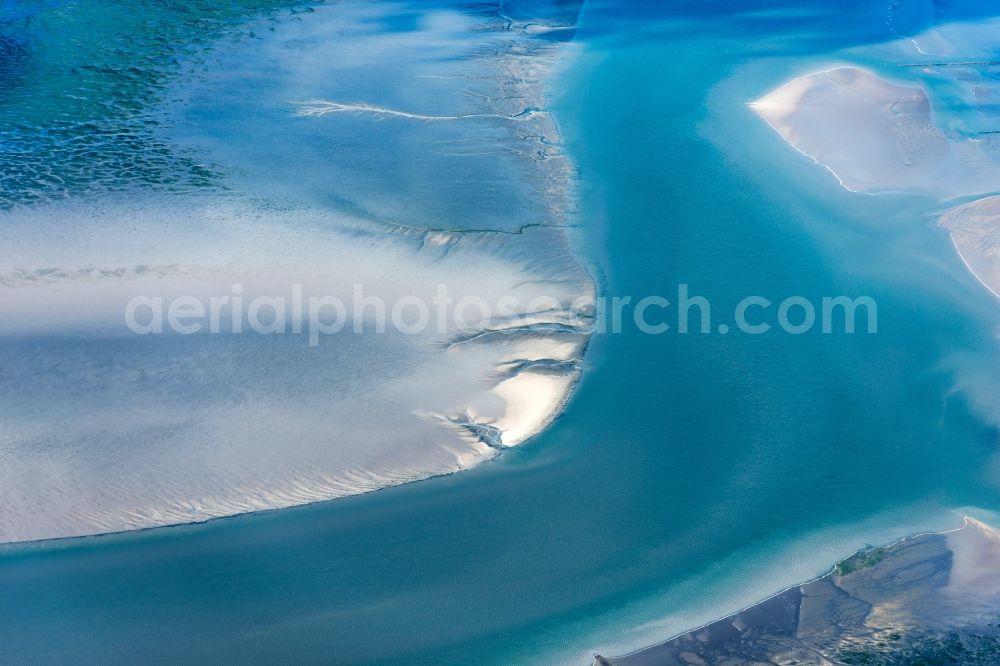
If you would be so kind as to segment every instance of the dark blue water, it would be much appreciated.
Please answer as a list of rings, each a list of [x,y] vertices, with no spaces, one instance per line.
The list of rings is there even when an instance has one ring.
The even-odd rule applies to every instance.
[[[328,663],[548,663],[637,646],[731,610],[815,572],[866,542],[959,520],[952,510],[969,506],[1000,510],[1000,494],[992,465],[998,440],[984,392],[1000,367],[993,333],[1000,311],[962,267],[920,200],[860,197],[841,190],[829,174],[789,149],[743,105],[782,82],[803,59],[887,37],[882,3],[783,2],[767,3],[588,3],[576,41],[584,49],[558,82],[559,117],[582,178],[587,241],[607,295],[675,295],[679,282],[710,301],[720,323],[743,297],[870,295],[879,303],[878,334],[642,334],[629,325],[621,334],[596,337],[584,382],[561,419],[537,440],[471,472],[319,505],[140,533],[5,548],[0,556],[0,650],[11,661],[266,661]]]

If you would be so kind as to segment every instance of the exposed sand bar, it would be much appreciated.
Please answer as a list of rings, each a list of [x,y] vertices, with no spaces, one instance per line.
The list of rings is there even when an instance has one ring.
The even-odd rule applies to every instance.
[[[841,67],[797,78],[751,104],[752,108],[772,126],[788,143],[832,172],[844,187],[852,191],[870,193],[897,191],[929,194],[944,198],[993,192],[1000,181],[1000,167],[993,154],[980,141],[951,139],[934,124],[930,100],[921,87],[896,85],[858,67]]]
[[[940,225],[948,230],[955,246],[966,265],[979,281],[995,295],[1000,296],[1000,197],[992,196],[954,208],[946,212],[939,220]]]

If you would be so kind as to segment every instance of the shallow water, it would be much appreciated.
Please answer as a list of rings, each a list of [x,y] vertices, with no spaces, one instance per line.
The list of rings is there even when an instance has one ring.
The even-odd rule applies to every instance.
[[[827,59],[826,53],[889,38],[881,3],[779,2],[727,9],[696,2],[657,7],[591,1],[585,8],[576,42],[584,50],[559,79],[557,116],[583,180],[583,222],[606,295],[675,295],[678,282],[710,300],[722,322],[742,296],[871,295],[879,304],[879,334],[643,335],[628,325],[622,334],[595,336],[582,385],[560,420],[529,444],[468,472],[333,502],[162,530],[4,548],[0,561],[0,643],[9,659],[229,660],[242,658],[347,663],[585,663],[591,652],[621,653],[730,612],[813,574],[867,542],[884,542],[923,529],[959,525],[963,506],[1000,510],[996,457],[997,303],[966,271],[921,201],[895,196],[867,197],[846,192],[823,170],[787,146],[744,104]]]

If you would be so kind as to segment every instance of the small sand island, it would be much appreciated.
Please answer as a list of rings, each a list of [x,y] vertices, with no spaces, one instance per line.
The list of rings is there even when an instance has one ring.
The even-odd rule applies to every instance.
[[[840,67],[797,78],[751,104],[751,108],[763,118],[792,146],[832,172],[846,189],[860,193],[911,192],[947,198],[993,192],[1000,181],[1000,166],[991,141],[945,132],[935,125],[931,101],[921,87],[891,83],[866,70],[855,67]]]
[[[780,664],[941,664],[985,665],[1000,663],[1000,573],[995,564],[1000,560],[1000,531],[968,516],[963,527],[952,531],[915,536],[886,547],[867,548],[842,561],[823,577],[791,588],[753,606],[708,625],[624,657],[595,656],[594,666],[658,666]]]

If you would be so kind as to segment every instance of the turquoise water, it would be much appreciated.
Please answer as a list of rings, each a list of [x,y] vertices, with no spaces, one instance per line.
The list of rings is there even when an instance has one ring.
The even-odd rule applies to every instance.
[[[4,548],[0,557],[0,646],[11,661],[236,661],[241,659],[336,663],[584,663],[590,651],[622,652],[723,614],[817,572],[864,543],[958,522],[958,507],[1000,508],[994,461],[997,433],[989,392],[1000,365],[994,334],[1000,309],[966,272],[921,202],[901,197],[870,198],[848,194],[824,171],[790,150],[743,106],[822,54],[885,37],[884,6],[868,2],[822,9],[819,3],[775,3],[771,12],[709,9],[695,2],[654,9],[595,2],[586,6],[577,43],[583,49],[557,82],[559,120],[583,179],[584,229],[607,295],[673,295],[679,282],[710,299],[722,322],[742,296],[871,295],[880,303],[878,335],[644,335],[633,329],[595,338],[580,391],[554,426],[528,445],[469,472],[318,505],[139,533]]]

